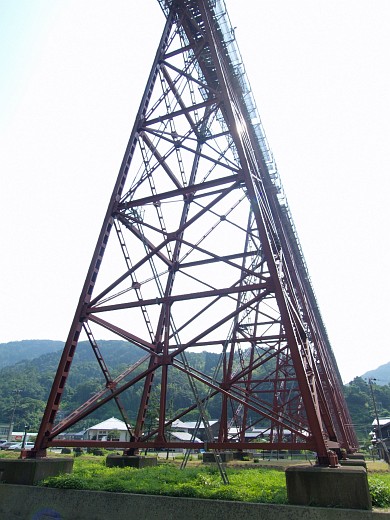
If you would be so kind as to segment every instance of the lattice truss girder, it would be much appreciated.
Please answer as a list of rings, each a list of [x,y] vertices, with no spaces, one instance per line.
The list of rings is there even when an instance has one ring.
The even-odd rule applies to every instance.
[[[44,417],[36,445],[37,454],[56,442],[56,436],[114,398],[124,420],[129,424],[132,446],[173,445],[167,433],[175,419],[185,419],[187,413],[197,409],[204,415],[217,400],[219,413],[219,430],[212,441],[219,447],[244,447],[247,431],[256,426],[262,446],[274,448],[295,447],[313,449],[324,459],[330,447],[348,447],[348,439],[332,405],[338,396],[332,381],[332,361],[313,336],[317,328],[310,322],[310,308],[305,307],[303,289],[296,291],[297,280],[281,225],[275,217],[275,199],[265,173],[266,167],[253,142],[235,77],[218,31],[218,24],[206,2],[177,2],[169,16],[112,197]],[[102,370],[102,389],[56,425],[55,419],[82,329],[85,332]],[[103,335],[103,331],[111,331],[115,336],[129,341],[139,352],[140,361],[114,377],[106,363],[95,339]],[[175,371],[186,373],[194,399],[184,411],[166,410],[176,391],[171,380]],[[220,359],[212,374],[191,365],[189,353],[209,350],[220,353]],[[121,398],[133,388],[132,407],[139,409],[136,420],[129,420]],[[151,400],[158,402],[158,425],[150,426]]]

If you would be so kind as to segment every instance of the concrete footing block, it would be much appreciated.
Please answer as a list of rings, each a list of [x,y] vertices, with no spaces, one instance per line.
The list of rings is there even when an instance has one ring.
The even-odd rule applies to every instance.
[[[236,460],[250,460],[254,458],[253,453],[244,451],[235,451],[237,452],[232,452],[233,454],[233,459]]]
[[[203,455],[203,462],[206,463],[215,463],[216,461],[214,452],[204,452]],[[233,453],[231,452],[221,452],[219,453],[221,461],[225,463],[233,460]]]
[[[157,466],[157,457],[132,456],[122,455],[108,455],[106,459],[106,467],[134,467],[139,469],[152,466]]]
[[[40,459],[0,459],[0,473],[2,482],[11,484],[34,485],[45,478],[65,473],[71,473],[73,469],[73,458],[42,458]]]
[[[359,452],[354,452],[356,453],[347,454],[347,459],[354,460],[354,459],[361,460],[365,460],[365,456],[364,454]]]
[[[342,467],[349,466],[360,466],[365,468],[366,469],[367,469],[367,465],[365,461],[366,460],[355,459],[351,459],[347,458],[349,459],[343,459],[339,460],[339,462]]]
[[[288,500],[290,504],[297,505],[308,505],[322,507],[331,507],[355,509],[368,510],[372,509],[371,497],[369,492],[367,476],[366,470],[362,467],[356,466],[352,466],[332,468],[319,466],[294,466],[286,469],[286,479]]]

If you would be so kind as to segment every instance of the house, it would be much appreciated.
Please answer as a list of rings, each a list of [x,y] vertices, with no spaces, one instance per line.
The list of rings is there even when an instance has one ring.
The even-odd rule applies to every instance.
[[[384,417],[376,419],[372,422],[372,432],[370,432],[371,437],[373,442],[381,439],[389,451],[390,449],[390,417]],[[379,428],[377,427],[379,422]]]
[[[196,429],[197,423],[196,421],[187,422],[183,422],[179,420],[177,420],[172,423],[172,433],[177,432],[185,432],[193,435]],[[198,429],[197,428],[196,436],[203,441],[207,441],[207,438],[205,430],[205,426],[203,422],[201,422]],[[213,438],[218,435],[219,421],[217,420],[209,420],[208,422],[210,426],[211,432]]]
[[[377,447],[379,458],[384,459],[390,465],[390,417],[376,418],[372,423],[373,430],[370,433],[372,440],[373,445]]]
[[[7,440],[11,442],[15,442],[15,443],[23,441],[25,435],[27,441],[34,441],[38,433],[34,432],[16,431],[9,432],[9,424],[0,424],[0,440]]]
[[[113,417],[84,430],[83,439],[88,440],[100,440],[104,441],[108,440],[123,441],[130,441],[130,436],[125,422],[124,422]]]
[[[79,432],[64,432],[60,434],[56,437],[58,441],[59,440],[81,440],[84,438],[85,430],[83,430]]]
[[[0,440],[4,439],[8,439],[9,432],[10,428],[10,424],[8,423],[0,423]]]
[[[169,434],[170,442],[190,442],[199,443],[203,442],[198,438],[196,436],[193,440],[192,435],[192,434],[187,432],[181,431],[170,431]],[[171,447],[170,451],[181,452],[185,453],[186,449],[184,448],[176,448],[172,449]]]
[[[384,417],[382,418],[378,418],[378,420],[376,419],[372,422],[373,432],[377,438],[382,438],[383,440],[390,439],[390,417]],[[378,422],[379,424],[380,432],[378,432]]]
[[[248,442],[253,441],[258,441],[260,442],[264,440],[268,440],[270,431],[269,428],[262,429],[250,428],[245,431],[244,437],[244,441]],[[241,429],[236,427],[230,427],[228,431],[228,438],[233,441],[237,441],[240,440]]]
[[[23,441],[25,434],[26,436],[26,441],[30,441],[33,439],[35,439],[38,433],[36,432],[25,432],[23,431],[19,432],[13,431],[12,433],[11,440],[16,442],[20,442]]]

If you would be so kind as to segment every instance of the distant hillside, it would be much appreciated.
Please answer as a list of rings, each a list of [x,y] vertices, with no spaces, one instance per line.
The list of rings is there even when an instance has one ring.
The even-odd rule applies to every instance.
[[[59,341],[38,340],[24,341],[0,344],[0,423],[9,421],[16,402],[15,417],[15,428],[22,429],[27,423],[34,432],[39,426],[53,379],[57,369],[63,343]],[[368,434],[375,416],[371,389],[367,382],[368,377],[377,379],[373,387],[376,402],[380,404],[380,412],[384,417],[390,414],[390,375],[390,362],[366,373],[361,377],[357,377],[343,388],[356,432],[361,442],[369,442]],[[74,410],[105,384],[104,377],[88,342],[82,341],[78,346],[62,400],[61,407],[64,413]],[[98,341],[100,349],[111,375],[115,377],[137,361],[144,353],[126,341],[112,341]],[[194,401],[186,375],[175,370],[171,385],[173,391],[169,406],[176,411],[186,408]],[[208,374],[212,374],[219,359],[219,354],[210,352],[194,353],[189,352],[188,358],[191,365]],[[121,395],[122,402],[131,419],[135,418],[137,411],[136,407],[144,387],[140,384],[131,388],[128,393]],[[115,415],[117,411],[116,405],[111,401],[96,411],[91,419],[87,418],[78,424],[77,428],[81,429],[89,425],[89,421],[98,422]],[[217,401],[210,404],[208,409],[211,417],[216,416],[220,413],[220,405]],[[157,373],[155,380],[156,388],[160,383],[160,377]],[[133,377],[142,368],[138,368],[132,373]],[[154,402],[153,406],[158,408],[158,403]]]
[[[26,423],[32,431],[36,431],[39,426],[61,354],[60,349],[33,359],[25,360],[0,369],[0,423],[8,423],[16,405],[14,419],[16,430],[21,430]],[[65,413],[75,409],[91,397],[91,395],[105,386],[105,381],[89,342],[82,341],[78,345],[61,404],[62,409]],[[112,341],[99,341],[100,350],[112,376],[115,377],[137,361],[144,353],[127,341],[114,340]],[[176,410],[189,406],[193,398],[187,377],[184,373],[177,371],[174,386],[179,389],[173,396],[171,406]],[[213,373],[220,354],[205,352],[203,353],[189,353],[188,358],[193,366],[208,373]],[[144,385],[137,385],[121,396],[121,400],[130,417],[135,417],[137,411],[132,407],[140,400]],[[88,418],[76,427],[82,429],[90,419],[95,423],[115,415],[118,411],[115,403],[111,401],[95,412],[92,419]],[[155,384],[159,385],[160,376],[156,375]],[[131,376],[142,370],[142,368],[136,368]],[[211,415],[213,410],[209,408]]]
[[[63,348],[64,343],[60,341],[44,340],[25,340],[21,341],[17,341],[0,344],[0,369],[7,366],[11,366],[21,361],[34,359],[42,355],[58,351]]]
[[[386,385],[390,383],[390,362],[380,366],[374,370],[368,371],[361,376],[363,379],[367,379],[371,378],[376,379],[376,384],[381,385]]]

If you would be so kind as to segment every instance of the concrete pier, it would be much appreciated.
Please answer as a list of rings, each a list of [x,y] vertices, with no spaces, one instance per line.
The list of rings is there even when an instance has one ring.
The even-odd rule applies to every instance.
[[[288,502],[295,505],[305,505],[323,507],[330,507],[369,510],[372,509],[371,497],[369,492],[367,476],[366,470],[360,466],[340,466],[336,468],[332,468],[320,466],[294,466],[286,469],[286,478]]]
[[[106,459],[106,467],[134,467],[139,469],[144,467],[157,466],[157,457],[147,457],[135,455],[136,456],[118,455],[108,455]]]
[[[215,454],[212,450],[211,452],[204,452],[203,455],[203,462],[206,463],[216,463]],[[221,452],[219,453],[221,462],[225,463],[233,460],[233,452],[225,451],[227,452]]]
[[[254,457],[252,452],[242,451],[235,451],[237,452],[233,452],[233,459],[236,460],[252,460]]]
[[[73,458],[43,458],[39,459],[0,459],[0,481],[11,484],[35,485],[38,482],[50,476],[56,476],[62,473],[71,473],[73,468]]]
[[[339,459],[339,464],[344,467],[349,466],[349,467],[354,466],[360,466],[365,468],[366,469],[367,469],[367,465],[365,460],[357,459],[341,459],[340,461]]]

